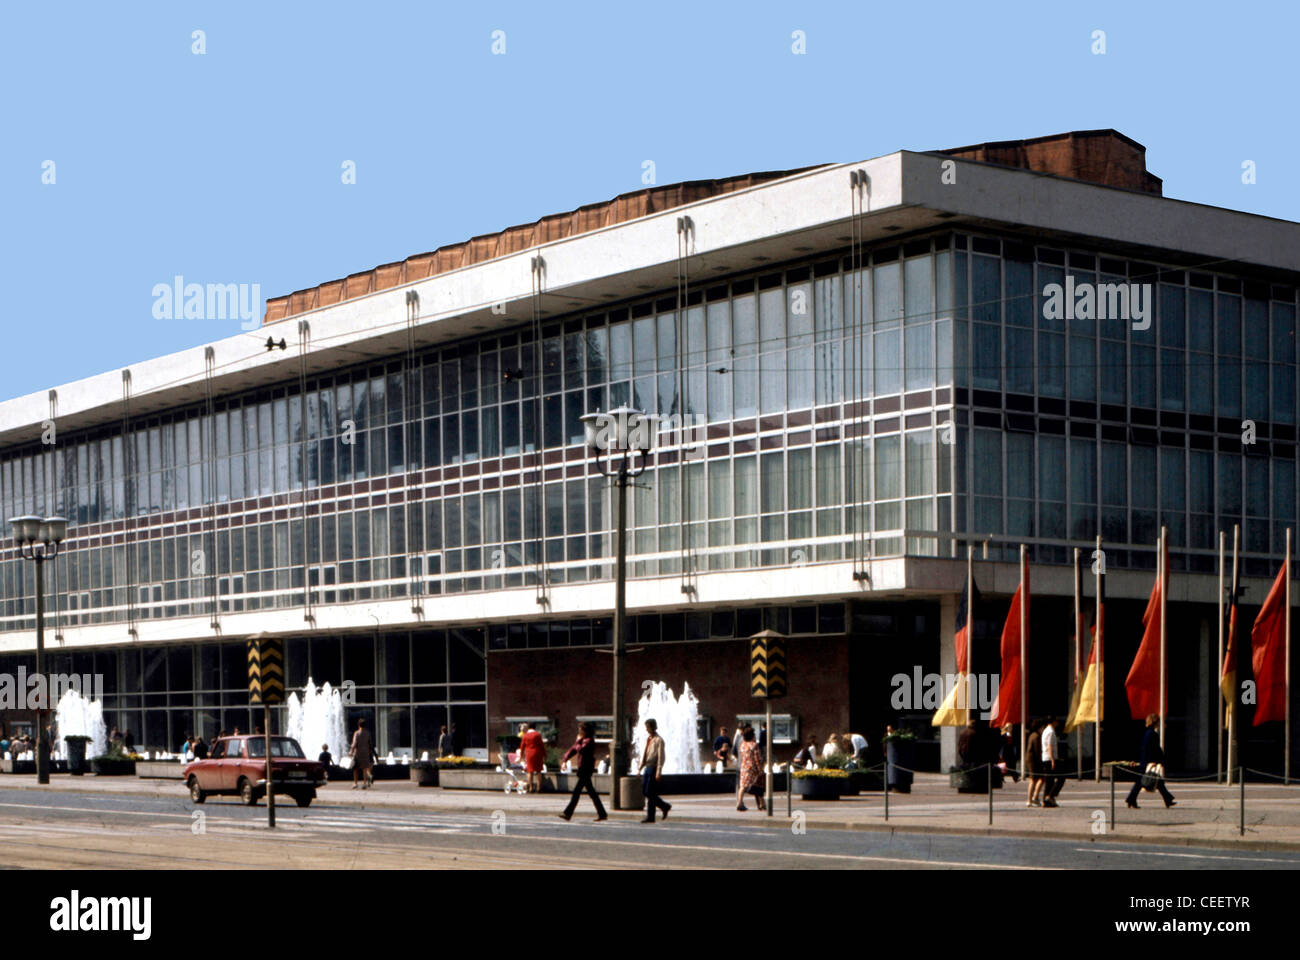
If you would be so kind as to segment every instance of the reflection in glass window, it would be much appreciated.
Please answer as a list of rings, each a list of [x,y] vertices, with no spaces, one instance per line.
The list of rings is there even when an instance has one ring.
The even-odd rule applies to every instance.
[[[906,495],[910,497],[933,494],[935,485],[934,437],[932,431],[909,432],[906,436]]]
[[[745,356],[754,354],[757,350],[758,334],[755,299],[752,294],[737,297],[732,300],[733,349],[736,356]]]
[[[906,259],[904,266],[905,322],[911,323],[927,320],[932,316],[932,261],[929,255]]]
[[[934,375],[935,363],[932,335],[934,330],[930,324],[907,327],[905,335],[905,389],[912,390],[934,387],[935,379]]]
[[[734,462],[734,481],[733,485],[735,512],[736,517],[758,513],[758,482],[756,458],[753,456],[737,457]]]
[[[872,338],[874,342],[874,366],[875,376],[874,393],[878,395],[899,393],[902,389],[902,364],[900,331],[895,329],[878,333]]]
[[[890,326],[898,322],[902,314],[899,264],[895,262],[876,266],[872,272],[872,288],[873,322],[877,328]]]

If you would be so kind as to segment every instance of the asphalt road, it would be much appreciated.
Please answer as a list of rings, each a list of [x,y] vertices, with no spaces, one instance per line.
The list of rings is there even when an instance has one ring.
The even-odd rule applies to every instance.
[[[277,827],[269,844],[265,804],[249,808],[222,797],[197,806],[184,797],[161,799],[56,789],[36,795],[30,790],[0,790],[0,867],[58,869],[135,868],[170,869],[266,867],[313,869],[370,868],[587,868],[972,869],[1105,869],[1251,870],[1300,868],[1300,854],[1078,840],[994,837],[817,829],[797,833],[789,827],[688,823],[670,819],[652,826],[620,818],[594,824],[591,806],[584,800],[572,822],[505,811],[471,814],[364,809],[318,801],[306,809],[277,805]]]

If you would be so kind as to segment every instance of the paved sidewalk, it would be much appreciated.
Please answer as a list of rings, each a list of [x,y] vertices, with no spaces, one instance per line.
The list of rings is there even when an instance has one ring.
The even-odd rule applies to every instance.
[[[949,786],[946,775],[918,774],[911,794],[889,793],[890,819],[884,820],[884,797],[878,792],[832,801],[792,800],[791,808],[809,828],[1046,837],[1185,845],[1208,845],[1244,849],[1300,849],[1300,785],[1247,783],[1244,836],[1239,836],[1240,788],[1212,783],[1169,783],[1179,803],[1166,810],[1156,794],[1141,794],[1139,811],[1125,808],[1126,784],[1116,784],[1114,824],[1110,816],[1110,782],[1067,781],[1056,809],[1026,808],[1024,786],[1011,784],[994,793],[993,825],[989,827],[987,794],[959,794]],[[409,781],[377,781],[370,790],[353,790],[347,782],[332,783],[320,791],[314,806],[404,809],[452,813],[490,813],[500,809],[517,815],[554,816],[567,799],[557,794],[522,796],[502,792],[422,788]],[[750,799],[748,812],[737,811],[732,795],[713,794],[670,797],[673,819],[789,828],[786,794],[778,793],[773,817],[758,812]],[[188,803],[186,790],[179,780],[142,780],[137,778],[54,775],[49,788],[182,799]],[[44,790],[31,775],[0,775],[0,788]],[[590,801],[584,798],[579,808],[581,817],[590,814]],[[632,819],[641,813],[629,811],[611,814]],[[234,802],[233,798],[212,798],[209,803]]]

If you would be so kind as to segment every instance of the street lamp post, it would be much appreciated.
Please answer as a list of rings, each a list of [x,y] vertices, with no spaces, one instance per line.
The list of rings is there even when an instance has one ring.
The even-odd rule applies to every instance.
[[[36,757],[38,784],[49,784],[49,744],[46,733],[45,715],[51,688],[45,669],[44,644],[44,607],[43,564],[57,555],[60,544],[66,536],[67,519],[57,516],[43,518],[33,515],[25,515],[9,519],[11,529],[21,556],[35,562],[36,636],[36,671],[39,684],[44,684],[44,693],[37,706],[37,746]]]
[[[650,447],[650,420],[641,412],[625,406],[606,413],[588,414],[582,418],[587,447],[596,455],[598,467],[603,475],[615,480],[616,565],[615,569],[616,591],[613,631],[613,714],[611,740],[611,808],[620,809],[619,777],[623,769],[621,723],[623,712],[622,663],[625,652],[626,531],[626,503],[628,482],[645,471]],[[632,458],[639,454],[641,459],[639,466],[633,466]]]

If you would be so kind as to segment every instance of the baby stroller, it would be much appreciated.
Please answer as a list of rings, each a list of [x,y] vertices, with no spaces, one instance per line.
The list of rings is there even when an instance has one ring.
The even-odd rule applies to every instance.
[[[507,795],[513,792],[519,794],[526,794],[528,791],[526,779],[521,779],[521,775],[526,775],[522,754],[517,752],[506,753],[502,752],[502,763],[500,769],[508,776],[504,786],[504,791]]]

